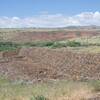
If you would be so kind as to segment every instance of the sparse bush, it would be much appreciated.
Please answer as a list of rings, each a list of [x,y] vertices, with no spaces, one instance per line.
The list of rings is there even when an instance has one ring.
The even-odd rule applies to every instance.
[[[42,95],[38,95],[40,96],[35,96],[37,97],[34,96],[30,99],[32,100],[49,100]]]
[[[76,47],[81,46],[81,43],[80,42],[70,41],[63,43],[65,42],[53,41],[41,41],[43,42],[39,41],[37,42],[30,42],[22,44],[19,44],[11,42],[0,42],[0,51],[9,50],[14,50],[18,48],[23,46],[28,47],[45,47],[58,48],[70,46],[71,47]]]
[[[35,97],[36,99],[37,100],[48,100],[43,96],[42,95],[40,96]]]
[[[36,100],[34,96],[32,96],[30,100]]]
[[[46,46],[48,47],[53,45],[55,43],[51,41],[46,41],[48,42],[41,42],[37,43],[37,46],[43,47]]]
[[[59,42],[55,42],[52,46],[52,48],[57,48],[66,47],[70,46],[68,47],[77,47],[81,46],[81,43],[79,42],[73,41],[69,41],[64,43]]]
[[[18,48],[20,46],[18,44],[10,42],[0,42],[0,51],[10,50],[14,50]]]
[[[26,46],[30,46],[41,47],[48,47],[53,45],[55,43],[52,41],[46,41],[42,42],[38,41],[40,42],[27,43],[23,44]]]
[[[72,41],[68,41],[67,44],[67,46],[73,47],[77,47],[81,46],[81,43],[80,42]]]
[[[65,43],[55,42],[52,46],[52,48],[56,48],[67,47],[67,44]]]

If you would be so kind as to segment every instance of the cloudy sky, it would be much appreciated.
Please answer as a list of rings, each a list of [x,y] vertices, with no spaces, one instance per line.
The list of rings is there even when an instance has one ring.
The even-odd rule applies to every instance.
[[[0,0],[0,28],[10,28],[31,27],[60,27],[73,26],[77,26],[96,25],[100,26],[100,0]]]

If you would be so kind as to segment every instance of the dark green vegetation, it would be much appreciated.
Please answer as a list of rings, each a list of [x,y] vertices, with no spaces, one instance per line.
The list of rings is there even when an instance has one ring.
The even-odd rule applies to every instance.
[[[23,46],[28,47],[46,47],[55,48],[68,47],[78,47],[82,46],[80,42],[70,41],[69,41],[65,43],[57,41],[41,41],[43,42],[39,41],[41,42],[37,42],[25,43],[21,44],[10,42],[0,42],[0,51],[4,51],[7,50],[7,51],[11,50],[15,50],[15,49],[23,47]]]
[[[26,43],[25,42],[24,46],[30,46],[35,47],[33,46],[38,47],[49,47],[53,48],[66,47],[77,47],[82,46],[80,42],[70,41],[68,41],[64,43],[65,42],[55,41],[47,41],[41,42],[40,40],[40,42]]]
[[[10,42],[0,42],[0,51],[5,51],[5,50],[9,51],[10,50],[14,50],[20,47],[18,44]]]
[[[32,100],[49,100],[42,95],[39,95],[35,97],[34,96],[30,99]]]

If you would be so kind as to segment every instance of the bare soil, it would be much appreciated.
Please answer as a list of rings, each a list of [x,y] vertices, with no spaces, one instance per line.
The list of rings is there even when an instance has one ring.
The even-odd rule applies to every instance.
[[[19,50],[19,53],[15,51],[15,53],[11,53],[11,51],[7,51],[3,52],[0,53],[0,74],[7,77],[8,79],[13,80],[20,80],[29,81],[33,82],[46,80],[51,79],[59,79],[76,80],[92,80],[92,79],[96,80],[100,80],[100,53],[96,54],[86,53],[79,53],[71,51],[65,48],[58,49],[40,48],[21,48],[23,49]],[[6,54],[5,55],[5,56],[2,55]]]
[[[28,31],[26,32],[15,32],[10,35],[9,33],[9,36],[4,40],[15,42],[30,42],[35,41],[39,41],[43,40],[41,41],[52,40],[62,40],[71,39],[79,37],[89,37],[93,36],[100,35],[100,33],[97,31],[53,31],[49,32],[43,31],[31,31],[33,32]]]

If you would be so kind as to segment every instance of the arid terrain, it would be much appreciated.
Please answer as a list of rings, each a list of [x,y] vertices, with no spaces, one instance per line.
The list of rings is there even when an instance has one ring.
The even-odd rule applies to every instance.
[[[14,83],[18,82],[23,85],[24,84],[28,84],[33,85],[31,84],[47,83],[53,81],[63,80],[79,82],[83,82],[82,84],[86,82],[86,84],[90,81],[89,85],[92,81],[96,84],[97,81],[98,91],[94,91],[93,87],[89,87],[90,90],[87,91],[88,88],[81,88],[84,90],[79,90],[84,94],[80,94],[81,95],[77,100],[100,100],[100,94],[99,96],[100,90],[100,30],[98,29],[55,29],[49,30],[24,29],[18,29],[20,30],[14,29],[1,29],[0,32],[0,77],[2,77]],[[67,98],[66,94],[62,94],[66,96],[60,96],[59,99],[56,96],[56,99],[52,98],[50,100],[76,100],[76,97],[79,93],[75,95],[76,91],[72,97]],[[6,99],[6,98],[3,100],[41,100],[39,99],[31,99],[27,98],[27,99],[23,98],[13,99]],[[88,99],[81,97],[84,95],[88,94],[88,92],[93,96],[91,96],[90,95]],[[82,92],[82,91],[86,90],[86,93],[86,94]],[[50,96],[48,97],[47,95],[45,96],[49,98]],[[47,100],[45,99],[40,99],[43,100]],[[3,92],[3,88],[1,88],[2,90]],[[38,94],[41,95],[43,94]]]
[[[5,41],[20,42],[26,42],[41,41],[50,41],[50,40],[54,41],[59,40],[64,40],[82,37],[84,38],[85,37],[89,37],[96,36],[100,35],[100,30],[96,29],[89,29],[91,30],[87,29],[79,29],[81,30],[77,29],[47,29],[49,30],[45,29],[21,29],[23,30],[18,29],[14,29],[10,30],[10,29],[7,30],[1,29],[0,36],[1,40]]]
[[[35,81],[39,80],[41,81],[44,79],[62,79],[85,80],[92,80],[92,79],[96,80],[100,80],[100,54],[82,53],[78,53],[71,51],[67,50],[66,48],[58,49],[52,49],[35,47],[31,47],[29,48],[24,48],[20,49],[19,53],[15,55],[15,54],[11,52],[7,52],[7,51],[1,54],[0,67],[0,74],[4,75],[10,79],[19,80],[28,80]]]

